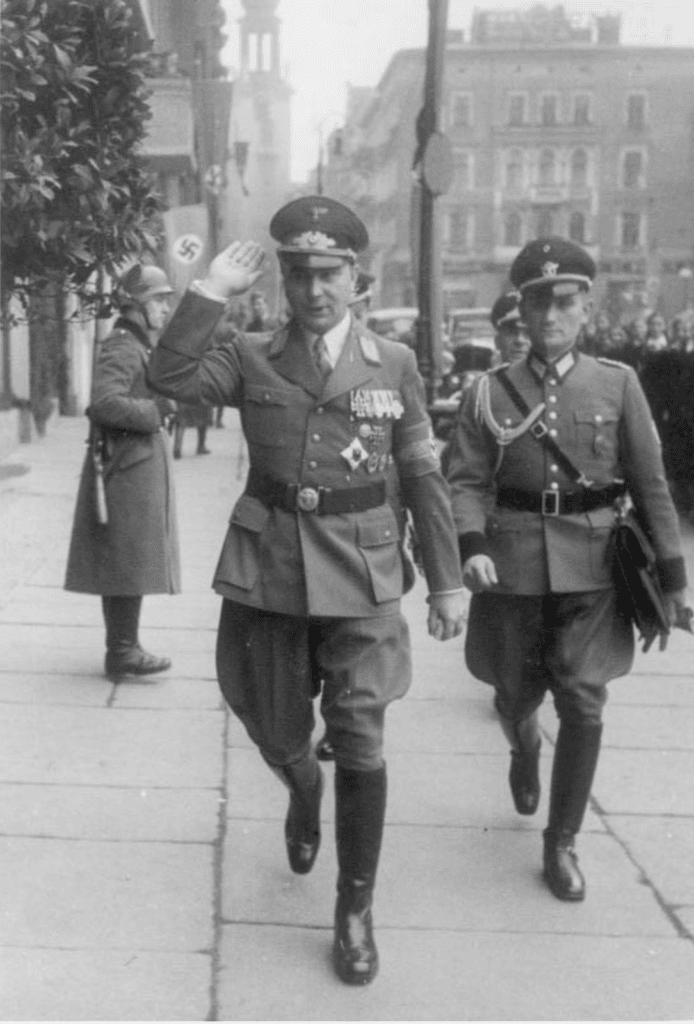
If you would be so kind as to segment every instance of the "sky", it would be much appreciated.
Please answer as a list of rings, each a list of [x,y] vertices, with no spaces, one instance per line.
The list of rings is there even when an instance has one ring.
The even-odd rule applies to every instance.
[[[280,49],[282,71],[294,90],[291,112],[292,178],[303,182],[317,161],[319,139],[343,120],[348,85],[376,86],[394,53],[404,48],[426,46],[428,23],[428,0],[280,0],[276,13],[281,20]],[[694,0],[579,0],[565,0],[564,5],[568,13],[622,13],[622,41],[629,44],[694,45]],[[449,27],[468,30],[473,9],[503,9],[533,6],[511,0],[449,0]],[[237,19],[243,15],[242,0],[221,0],[228,16],[224,30],[229,38],[222,55],[230,69],[238,66],[238,38]],[[558,0],[547,0],[552,7]]]

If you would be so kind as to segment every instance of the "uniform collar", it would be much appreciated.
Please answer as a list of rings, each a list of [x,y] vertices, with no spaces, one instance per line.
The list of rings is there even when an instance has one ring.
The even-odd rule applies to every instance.
[[[549,373],[561,380],[568,374],[575,365],[578,357],[575,349],[571,349],[554,362],[548,364],[533,352],[528,355],[527,362],[530,369],[539,380],[543,380]]]
[[[333,369],[335,368],[346,342],[349,333],[351,322],[350,312],[348,310],[341,321],[328,331],[322,335],[326,346],[328,357]],[[305,331],[304,334],[310,351],[313,351],[314,344],[320,335],[315,334]]]
[[[350,327],[354,331],[360,347],[362,355],[366,362],[373,365],[382,365],[382,360],[378,345],[371,332],[358,320],[348,312],[344,320],[333,328],[332,332],[339,332],[343,324],[345,324],[345,334],[341,344],[343,349],[349,335]],[[279,356],[286,347],[292,325],[294,325],[297,332],[301,331],[295,320],[277,329],[273,335],[268,353],[271,358]],[[317,335],[311,335],[313,340]]]

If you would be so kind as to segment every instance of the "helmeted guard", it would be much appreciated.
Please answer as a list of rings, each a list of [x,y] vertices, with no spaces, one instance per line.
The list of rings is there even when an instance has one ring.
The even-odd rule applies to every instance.
[[[285,292],[293,316],[287,325],[269,334],[239,335],[217,349],[207,347],[225,299],[256,282],[264,254],[253,243],[235,244],[213,261],[206,279],[184,297],[148,369],[151,385],[173,399],[239,407],[251,465],[244,493],[234,507],[213,583],[223,600],[217,647],[217,672],[223,694],[267,762],[291,792],[284,833],[291,870],[304,874],[312,868],[319,847],[322,773],[311,743],[316,680],[322,681],[321,709],[335,757],[336,835],[339,870],[333,953],[336,972],[348,984],[366,984],[379,968],[370,915],[387,801],[382,729],[387,705],[407,692],[411,671],[407,624],[400,611],[400,599],[413,577],[403,546],[403,514],[388,481],[397,469],[401,496],[415,519],[430,593],[429,630],[443,640],[462,630],[463,597],[456,539],[447,489],[432,440],[423,387],[411,350],[369,332],[349,311],[356,280],[356,255],[369,243],[365,227],[350,209],[324,196],[308,196],[289,203],[274,216],[269,229],[276,240]]]
[[[180,592],[180,566],[175,502],[166,421],[175,409],[173,403],[149,391],[144,373],[150,354],[167,319],[172,288],[163,269],[153,265],[135,263],[115,282],[114,301],[120,311],[112,332],[101,344],[95,366],[88,412],[91,425],[89,446],[84,462],[76,506],[65,581],[66,590],[101,595],[106,631],[105,674],[116,683],[127,676],[158,673],[170,668],[171,660],[150,654],[140,645],[138,631],[143,594]]]
[[[575,345],[590,312],[590,290],[596,267],[587,250],[562,238],[542,238],[526,244],[511,268],[511,281],[521,295],[519,310],[533,345],[526,358],[484,374],[464,396],[447,468],[466,584],[472,591],[465,656],[471,673],[495,687],[495,703],[511,749],[510,785],[517,812],[530,816],[538,808],[540,740],[537,711],[549,688],[560,722],[553,763],[548,824],[544,834],[544,875],[552,893],[562,900],[583,900],[585,885],[573,846],[588,802],[599,753],[607,681],[630,672],[634,645],[632,626],[618,602],[612,578],[611,537],[615,521],[615,504],[628,492],[651,535],[671,622],[684,605],[685,572],[676,516],[665,479],[658,437],[635,371],[625,365],[580,354]]]

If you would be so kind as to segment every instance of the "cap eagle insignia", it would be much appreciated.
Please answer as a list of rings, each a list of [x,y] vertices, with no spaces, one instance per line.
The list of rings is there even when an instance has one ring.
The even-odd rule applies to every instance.
[[[541,273],[543,278],[553,278],[557,276],[559,268],[559,264],[548,260],[541,266]]]

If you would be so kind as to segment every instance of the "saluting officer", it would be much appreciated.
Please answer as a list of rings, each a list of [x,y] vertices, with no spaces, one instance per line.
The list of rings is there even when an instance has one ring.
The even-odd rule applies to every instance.
[[[224,300],[254,283],[263,265],[257,245],[236,243],[214,260],[204,281],[184,297],[148,369],[151,386],[178,400],[239,407],[251,465],[245,491],[235,506],[213,583],[223,600],[218,636],[217,667],[221,690],[267,762],[291,792],[284,835],[291,869],[304,874],[312,868],[320,841],[321,769],[312,746],[314,680],[323,680],[321,709],[335,756],[336,834],[339,871],[333,955],[338,976],[348,984],[365,984],[375,976],[379,960],[372,932],[371,907],[386,807],[386,770],[382,751],[386,705],[407,693],[411,672],[408,630],[399,599],[410,584],[411,570],[402,547],[402,515],[386,482],[397,469],[402,499],[413,512],[430,592],[429,633],[442,640],[461,632],[463,609],[462,580],[448,492],[431,439],[423,387],[411,350],[373,335],[348,310],[354,294],[356,254],[369,243],[364,225],[348,208],[323,196],[298,198],[281,209],[270,222],[292,317],[287,325],[267,335],[240,335],[222,347],[207,349]]]
[[[651,534],[671,622],[685,602],[686,581],[676,516],[665,479],[657,434],[635,371],[621,364],[577,352],[576,341],[589,316],[595,263],[582,247],[558,237],[531,241],[518,255],[511,269],[512,284],[521,292],[520,312],[532,342],[528,357],[480,377],[464,398],[450,456],[449,473],[465,583],[473,593],[466,642],[466,662],[474,676],[496,687],[495,703],[511,748],[510,786],[518,813],[532,815],[538,807],[540,738],[536,712],[549,688],[560,722],[553,763],[548,824],[544,834],[544,876],[554,896],[564,900],[583,900],[586,886],[573,847],[588,802],[599,753],[607,681],[629,672],[633,659],[633,630],[617,606],[609,555],[615,501],[627,490]]]

